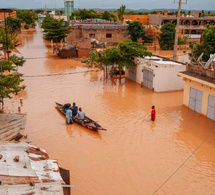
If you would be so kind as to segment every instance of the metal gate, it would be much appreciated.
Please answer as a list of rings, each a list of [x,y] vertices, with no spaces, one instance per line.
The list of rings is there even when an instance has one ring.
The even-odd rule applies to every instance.
[[[143,84],[142,82],[143,86],[144,86],[150,89],[153,89],[153,72],[145,69],[143,71]]]
[[[190,88],[190,93],[189,104],[189,108],[199,113],[201,113],[202,101],[202,93],[203,95],[202,91],[192,88]]]
[[[207,116],[209,118],[213,120],[215,120],[215,96],[209,95],[208,103]]]

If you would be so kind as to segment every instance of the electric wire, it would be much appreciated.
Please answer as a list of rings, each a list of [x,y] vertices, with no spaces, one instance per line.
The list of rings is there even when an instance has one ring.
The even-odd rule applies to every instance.
[[[82,71],[74,72],[60,73],[53,74],[39,75],[24,75],[21,77],[41,77],[56,76],[64,75],[77,74],[91,72],[97,72],[101,70],[89,70],[87,71]]]
[[[215,128],[203,141],[188,157],[173,173],[156,189],[153,193],[152,195],[156,194],[172,177],[176,174],[183,165],[187,162],[200,147],[214,134],[215,130]]]

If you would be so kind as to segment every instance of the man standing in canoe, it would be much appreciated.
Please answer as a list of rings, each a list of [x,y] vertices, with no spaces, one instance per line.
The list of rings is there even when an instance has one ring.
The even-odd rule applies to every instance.
[[[72,117],[72,108],[70,107],[66,112],[66,123],[69,124],[73,124]]]

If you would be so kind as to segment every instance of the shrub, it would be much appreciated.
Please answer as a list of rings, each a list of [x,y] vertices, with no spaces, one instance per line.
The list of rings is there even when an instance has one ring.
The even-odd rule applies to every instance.
[[[29,25],[27,23],[24,27],[24,29],[29,29]]]

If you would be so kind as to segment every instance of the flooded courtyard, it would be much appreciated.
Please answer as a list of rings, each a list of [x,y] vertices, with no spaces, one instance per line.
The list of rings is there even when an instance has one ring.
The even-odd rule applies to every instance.
[[[60,166],[70,170],[71,184],[75,186],[72,190],[72,194],[77,195],[131,195],[154,194],[214,194],[215,188],[215,122],[190,110],[182,105],[183,91],[164,93],[157,93],[142,87],[134,82],[124,78],[120,84],[118,80],[105,80],[102,70],[90,69],[79,60],[60,59],[53,54],[50,44],[43,40],[42,30],[37,26],[35,30],[23,31],[21,37],[19,51],[27,60],[24,66],[18,70],[24,74],[26,89],[13,99],[5,101],[7,111],[16,112],[22,98],[23,99],[22,112],[27,114],[27,123],[25,132],[32,141],[33,145],[46,149],[52,159],[58,159]],[[76,102],[88,116],[96,121],[108,131],[93,132],[76,124],[70,125],[65,125],[65,117],[58,112],[55,107],[55,102],[63,103]],[[155,104],[157,114],[155,123],[150,120],[150,107]]]

